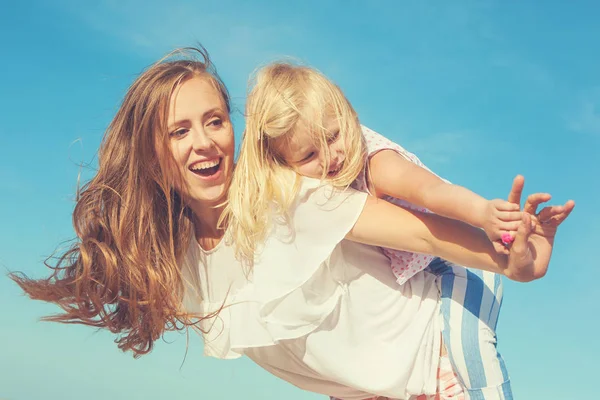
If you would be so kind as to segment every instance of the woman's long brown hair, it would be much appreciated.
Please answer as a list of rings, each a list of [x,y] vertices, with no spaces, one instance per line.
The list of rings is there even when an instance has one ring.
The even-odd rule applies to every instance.
[[[195,76],[205,77],[219,90],[229,111],[230,103],[227,89],[215,71],[204,48],[177,49],[144,71],[129,88],[117,113],[106,131],[99,153],[98,173],[80,191],[73,214],[73,224],[77,239],[67,251],[47,259],[45,263],[53,271],[47,279],[32,279],[21,273],[13,273],[9,276],[33,299],[56,303],[65,313],[44,317],[49,321],[83,324],[108,329],[118,335],[116,342],[123,351],[132,350],[136,357],[150,352],[154,343],[166,330],[182,330],[198,321],[197,316],[191,316],[182,309],[183,281],[179,264],[194,234],[191,211],[185,206],[180,195],[173,190],[180,177],[169,151],[166,121],[170,98],[178,85]]]

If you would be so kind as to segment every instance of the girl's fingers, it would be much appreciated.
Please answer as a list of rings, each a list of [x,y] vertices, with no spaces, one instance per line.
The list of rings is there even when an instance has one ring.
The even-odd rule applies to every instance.
[[[521,209],[520,208],[519,204],[517,204],[502,200],[496,200],[494,204],[495,208],[499,211],[504,212],[518,211]]]
[[[497,218],[502,221],[506,222],[521,221],[523,212],[517,211],[513,211],[509,212],[505,211],[501,211],[496,214]]]
[[[519,226],[521,223],[521,219],[517,221],[507,222],[503,222],[499,224],[498,223],[498,228],[501,232],[499,233],[502,234],[505,232],[513,232],[513,236],[515,231],[517,231]]]

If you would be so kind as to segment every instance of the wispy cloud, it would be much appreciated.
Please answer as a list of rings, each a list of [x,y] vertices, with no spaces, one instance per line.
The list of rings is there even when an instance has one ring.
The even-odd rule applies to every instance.
[[[523,57],[511,52],[505,51],[501,53],[493,55],[490,60],[490,65],[497,68],[515,72],[515,77],[519,82],[537,90],[543,89],[551,90],[555,88],[556,82],[550,71],[541,64]]]
[[[199,42],[206,46],[222,75],[230,75],[232,80],[228,79],[228,85],[234,89],[234,96],[238,95],[237,91],[245,90],[247,78],[257,65],[275,57],[277,53],[291,44],[300,42],[308,33],[302,31],[301,27],[286,21],[271,19],[253,7],[239,9],[245,5],[230,8],[221,3],[210,6],[203,2],[185,1],[174,3],[155,1],[124,0],[120,1],[110,0],[99,1],[93,6],[69,0],[63,0],[62,7],[87,27],[112,40],[112,44],[123,51],[136,53],[145,58],[154,59],[177,47],[194,45]]]
[[[163,52],[177,46],[191,45],[195,39],[214,46],[216,52],[234,55],[238,58],[256,53],[264,53],[275,44],[284,43],[288,40],[302,38],[296,27],[291,26],[288,20],[284,23],[274,20],[264,21],[268,17],[256,18],[261,14],[250,15],[244,11],[252,12],[252,8],[245,10],[231,10],[221,6],[217,8],[193,1],[182,1],[175,3],[156,1],[125,0],[121,1],[108,0],[100,1],[94,7],[67,0],[62,4],[70,13],[80,19],[91,28],[117,40],[119,45],[140,51]]]
[[[568,121],[568,128],[573,131],[586,134],[599,135],[600,137],[600,102],[591,99],[587,99],[580,104],[579,110],[570,117]]]
[[[511,151],[510,144],[492,135],[485,135],[475,130],[464,129],[460,130],[442,131],[426,135],[412,134],[401,137],[393,138],[410,152],[416,154],[424,163],[435,171],[440,171],[439,168],[445,168],[462,160],[468,163],[476,163],[490,159],[502,159],[503,156]]]
[[[452,132],[442,132],[433,134],[417,139],[412,139],[409,137],[402,141],[403,146],[423,160],[427,159],[430,163],[441,164],[445,164],[460,157],[473,152],[477,147],[473,141],[473,136],[466,132],[450,131]]]

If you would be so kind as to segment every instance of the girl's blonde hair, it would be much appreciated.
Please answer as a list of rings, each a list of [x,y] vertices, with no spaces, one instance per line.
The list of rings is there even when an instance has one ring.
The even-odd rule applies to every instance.
[[[182,186],[182,178],[169,149],[167,120],[170,98],[181,83],[194,77],[202,77],[212,83],[221,94],[226,107],[230,111],[229,93],[217,74],[204,48],[187,48],[174,51],[145,70],[129,88],[119,109],[106,131],[99,153],[99,167],[97,173],[80,191],[73,214],[73,224],[78,239],[65,253],[47,259],[45,264],[54,271],[46,279],[31,279],[19,272],[10,275],[32,299],[56,303],[65,313],[44,318],[51,321],[83,324],[108,329],[120,336],[115,340],[123,351],[132,350],[136,357],[151,351],[154,342],[167,330],[182,330],[200,320],[182,310],[183,280],[179,264],[194,234],[191,211],[173,188]]]
[[[325,155],[325,159],[329,160],[328,142],[330,134],[324,127],[324,118],[336,118],[340,128],[338,140],[343,140],[345,151],[345,159],[342,170],[329,182],[336,186],[347,187],[355,180],[364,166],[366,155],[366,147],[357,115],[339,87],[313,68],[287,63],[275,63],[259,69],[251,82],[246,107],[246,127],[241,145],[239,158],[229,192],[229,200],[223,218],[228,225],[230,237],[236,248],[236,255],[246,260],[252,260],[256,248],[265,238],[272,223],[271,217],[273,213],[286,217],[299,189],[299,177],[284,160],[281,151],[295,133],[300,124],[309,131]],[[328,170],[327,165],[324,169],[323,180]]]

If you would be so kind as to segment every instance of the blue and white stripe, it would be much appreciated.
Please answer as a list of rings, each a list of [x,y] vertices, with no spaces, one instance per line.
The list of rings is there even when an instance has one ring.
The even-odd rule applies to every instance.
[[[436,275],[441,297],[441,312],[443,320],[442,334],[454,369],[466,392],[466,398],[473,400],[512,400],[513,398],[508,375],[504,361],[496,349],[496,336],[495,332],[502,301],[503,288],[500,276],[490,272],[470,269],[456,265],[436,257],[430,264],[427,270]]]

